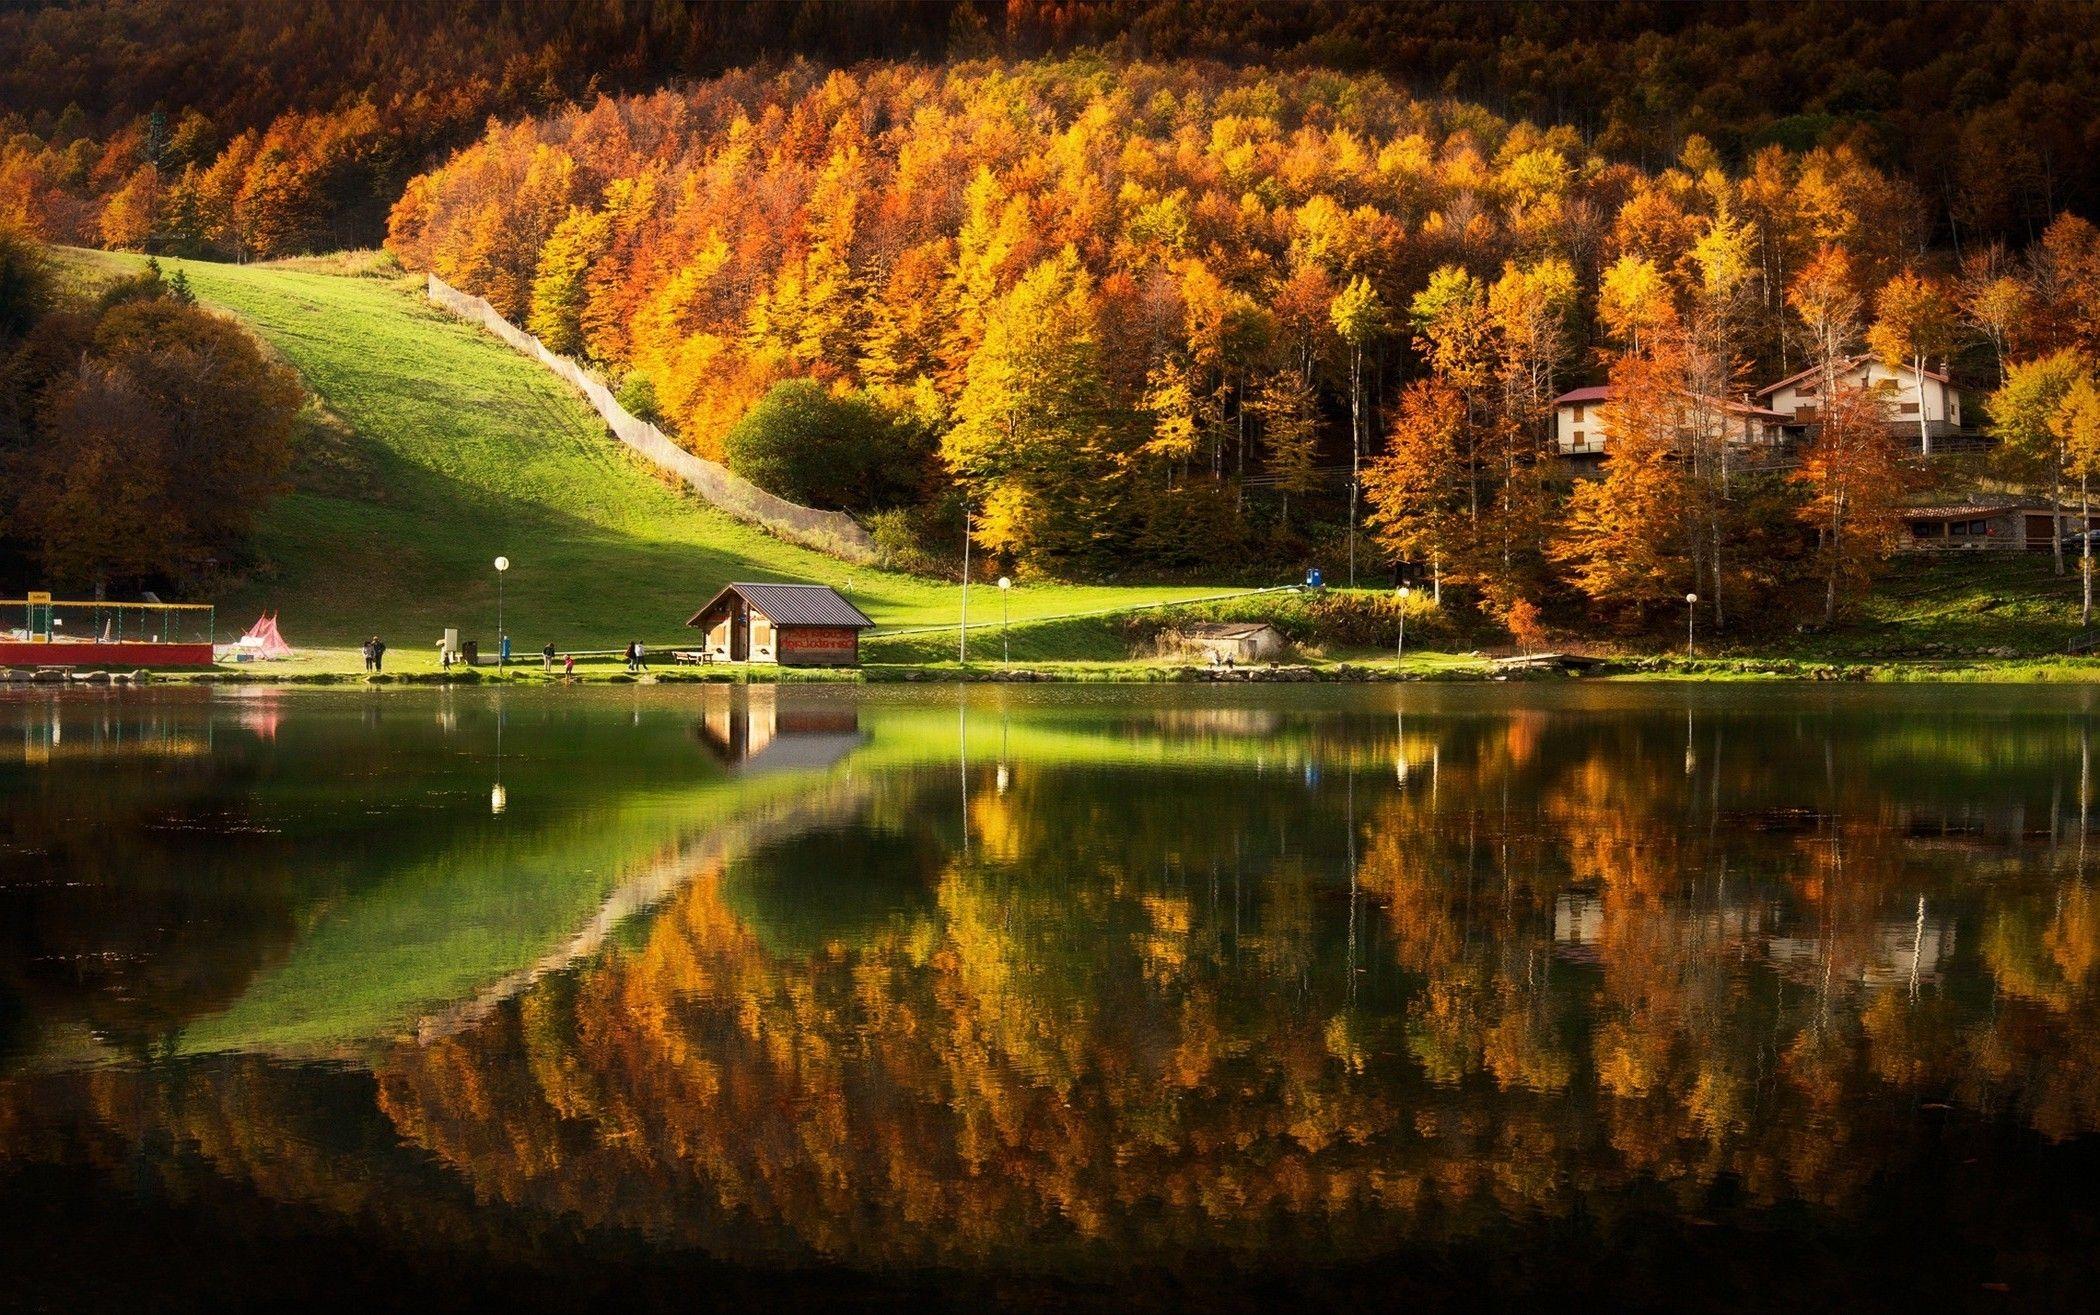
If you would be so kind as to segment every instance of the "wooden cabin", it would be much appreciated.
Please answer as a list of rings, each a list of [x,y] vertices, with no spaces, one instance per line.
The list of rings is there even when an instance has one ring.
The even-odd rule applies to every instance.
[[[708,662],[769,663],[791,666],[859,666],[859,634],[875,624],[837,591],[827,586],[738,582],[727,585],[686,623],[704,633],[701,657]]]

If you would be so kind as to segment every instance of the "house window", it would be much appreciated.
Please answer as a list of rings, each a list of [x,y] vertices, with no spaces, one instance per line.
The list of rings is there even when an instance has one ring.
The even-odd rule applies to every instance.
[[[1585,444],[1585,432],[1580,430],[1575,430],[1572,436],[1572,445],[1577,448],[1582,448]]]
[[[1575,423],[1582,423],[1585,418],[1585,407],[1583,403],[1574,404],[1572,418]]]
[[[1949,526],[1949,533],[1955,536],[1966,536],[1969,532],[1969,522],[1955,522]]]
[[[1974,520],[1969,523],[1969,531],[1972,536],[1985,536],[1987,532],[1987,523],[1983,520]]]
[[[1914,402],[1899,402],[1898,410],[1900,414],[1908,416],[1915,416],[1918,412],[1918,403]]]

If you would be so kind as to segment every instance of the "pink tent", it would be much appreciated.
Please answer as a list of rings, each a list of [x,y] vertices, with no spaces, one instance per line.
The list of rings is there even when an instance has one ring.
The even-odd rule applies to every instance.
[[[260,659],[279,659],[291,657],[294,651],[284,640],[279,630],[276,613],[261,616],[236,644],[237,648]]]

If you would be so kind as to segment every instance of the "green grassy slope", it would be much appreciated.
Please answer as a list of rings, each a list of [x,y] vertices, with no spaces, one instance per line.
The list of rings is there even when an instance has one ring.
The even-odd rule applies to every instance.
[[[505,619],[518,647],[613,647],[630,640],[677,642],[683,620],[724,582],[737,579],[813,581],[836,584],[883,626],[934,624],[956,617],[959,588],[844,562],[773,538],[670,489],[620,446],[583,402],[545,371],[487,335],[431,308],[407,280],[353,277],[305,268],[164,261],[167,271],[184,270],[203,302],[238,315],[302,375],[328,414],[307,432],[291,493],[275,502],[258,527],[261,567],[247,584],[218,599],[222,629],[238,630],[261,609],[277,609],[294,645],[349,645],[376,630],[405,653],[431,646],[448,624],[491,645],[498,600],[492,560],[501,553],[514,563],[504,586]],[[1015,589],[1011,604],[1014,620],[1216,592],[1215,588],[1131,588],[1048,585]],[[86,276],[116,273],[137,258],[77,251],[68,257]]]
[[[2063,653],[2065,644],[2080,628],[2080,584],[2076,560],[2068,561],[2066,575],[2054,575],[2052,557],[2045,553],[1980,552],[1976,553],[1898,556],[1853,614],[1834,630],[1761,646],[1770,650],[1808,657],[1841,660],[1991,656],[2039,657]]]

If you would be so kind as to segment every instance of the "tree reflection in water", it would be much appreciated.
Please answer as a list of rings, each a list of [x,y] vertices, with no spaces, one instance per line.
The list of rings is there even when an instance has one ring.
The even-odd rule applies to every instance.
[[[114,1161],[144,1125],[269,1195],[397,1220],[463,1217],[447,1192],[464,1185],[488,1228],[546,1219],[748,1262],[836,1261],[858,1268],[1107,1269],[1226,1253],[1322,1264],[1539,1221],[1664,1208],[1691,1222],[1803,1209],[1834,1230],[1878,1207],[1874,1184],[1928,1156],[1989,1156],[2011,1136],[2034,1148],[2081,1138],[2100,1123],[2093,978],[2100,922],[2087,866],[2085,715],[1973,716],[1949,706],[1718,702],[1684,722],[1681,702],[1569,708],[1522,697],[1394,714],[1349,704],[1079,708],[989,701],[969,714],[967,767],[929,731],[943,716],[907,702],[864,709],[872,756],[892,731],[918,747],[856,770],[870,778],[808,827],[711,858],[644,921],[446,1034],[394,1039],[367,1051],[377,1120],[399,1146],[311,1135],[300,1066],[248,1059],[17,1077],[0,1089],[0,1143],[12,1161],[80,1155]]]

